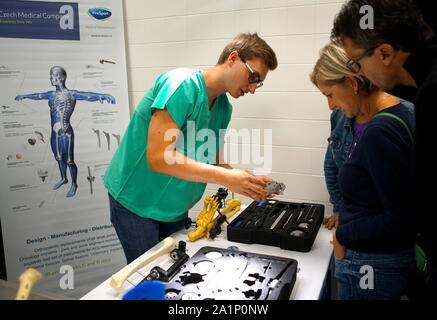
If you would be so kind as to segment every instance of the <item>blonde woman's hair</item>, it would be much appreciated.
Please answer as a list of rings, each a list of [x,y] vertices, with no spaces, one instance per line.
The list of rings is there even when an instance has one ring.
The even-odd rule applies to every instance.
[[[338,44],[330,42],[320,50],[319,57],[310,76],[311,81],[316,87],[320,83],[327,85],[331,85],[340,84],[344,82],[346,76],[351,76],[357,78],[360,84],[360,88],[364,88],[367,93],[370,93],[377,88],[371,84],[369,80],[362,76],[360,76],[351,71],[346,65],[349,60],[346,55],[344,49]]]

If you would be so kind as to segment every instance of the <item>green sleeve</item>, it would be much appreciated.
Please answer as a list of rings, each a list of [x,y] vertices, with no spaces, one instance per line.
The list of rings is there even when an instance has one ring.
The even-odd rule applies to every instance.
[[[155,109],[166,109],[176,124],[181,129],[191,114],[194,112],[196,97],[198,93],[198,87],[193,79],[184,73],[171,73],[173,74],[161,76],[155,85],[153,94],[155,98],[151,107],[151,112]]]
[[[220,116],[221,120],[217,129],[216,130],[216,135],[217,139],[216,143],[217,147],[217,151],[218,151],[224,146],[225,142],[224,138],[225,138],[226,131],[230,122],[232,113],[232,106],[229,102],[226,96],[226,95],[219,96],[221,100],[221,104],[220,108],[222,112]]]

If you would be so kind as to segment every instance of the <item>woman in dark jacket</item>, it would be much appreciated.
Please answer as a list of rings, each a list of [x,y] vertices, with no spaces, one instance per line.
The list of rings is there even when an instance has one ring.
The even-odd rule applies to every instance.
[[[342,48],[332,43],[324,47],[311,75],[311,80],[327,98],[330,108],[342,111],[348,118],[352,118],[351,126],[353,137],[350,146],[345,149],[346,159],[338,172],[338,182],[341,199],[339,210],[339,224],[333,235],[336,275],[338,287],[338,298],[343,299],[398,299],[406,286],[408,274],[415,267],[414,246],[416,230],[414,216],[410,216],[414,209],[411,170],[412,133],[414,129],[414,115],[395,97],[383,92],[364,79],[350,74],[346,66],[347,58]]]

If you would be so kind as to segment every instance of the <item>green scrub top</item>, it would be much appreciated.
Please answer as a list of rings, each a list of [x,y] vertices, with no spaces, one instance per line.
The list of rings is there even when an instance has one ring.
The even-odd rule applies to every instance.
[[[205,183],[194,182],[183,180],[167,175],[155,172],[149,169],[146,155],[149,126],[153,109],[166,109],[169,113],[181,131],[176,144],[176,150],[190,158],[204,163],[215,164],[216,154],[224,143],[224,134],[230,120],[232,112],[232,107],[225,93],[217,97],[212,108],[209,108],[207,91],[204,78],[200,70],[186,69],[176,69],[162,74],[157,79],[154,86],[146,93],[135,110],[120,144],[113,157],[104,177],[104,184],[111,196],[126,208],[139,216],[165,222],[172,222],[184,219],[187,213],[201,198],[206,187]]]

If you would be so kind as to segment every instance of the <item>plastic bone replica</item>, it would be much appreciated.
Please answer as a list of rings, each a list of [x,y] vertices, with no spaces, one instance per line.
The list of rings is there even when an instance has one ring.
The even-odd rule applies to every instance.
[[[16,300],[28,300],[32,287],[40,281],[42,277],[41,273],[35,269],[31,268],[29,268],[22,273],[19,278],[20,285],[16,296]]]
[[[127,279],[135,272],[144,267],[152,261],[161,256],[166,254],[170,252],[176,248],[176,243],[174,239],[170,237],[168,237],[163,240],[163,246],[159,249],[142,258],[139,258],[112,276],[110,282],[110,286],[118,292],[120,292],[125,281]]]

